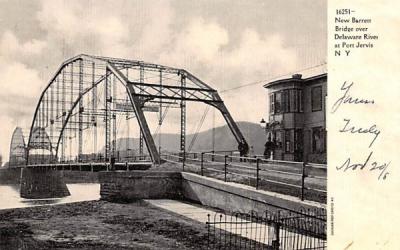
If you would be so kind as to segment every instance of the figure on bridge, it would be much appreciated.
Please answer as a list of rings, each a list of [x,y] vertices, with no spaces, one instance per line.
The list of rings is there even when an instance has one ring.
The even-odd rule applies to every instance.
[[[270,159],[273,151],[275,148],[275,143],[271,141],[271,137],[269,134],[267,142],[265,143],[264,158],[266,159]]]
[[[242,157],[246,157],[248,156],[249,148],[248,144],[247,143],[243,138],[242,141],[239,143],[238,148],[240,155],[240,162],[244,161],[245,162],[246,162],[246,158],[242,158]]]

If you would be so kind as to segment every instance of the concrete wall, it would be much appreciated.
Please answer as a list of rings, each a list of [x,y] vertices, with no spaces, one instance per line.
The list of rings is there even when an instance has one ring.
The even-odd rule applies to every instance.
[[[101,184],[100,193],[102,200],[121,202],[127,202],[138,199],[161,199],[165,198],[172,199],[182,199],[181,188],[181,176],[179,172],[170,172],[138,171],[132,171],[128,172],[122,171],[114,171],[112,172],[99,172],[99,180]]]
[[[248,212],[252,210],[256,211],[258,213],[264,213],[267,209],[270,211],[282,210],[283,209],[295,211],[299,211],[305,208],[307,209],[320,208],[325,206],[317,202],[301,201],[297,198],[278,194],[270,192],[258,190],[248,186],[234,183],[226,183],[222,181],[189,173],[182,173],[183,180],[182,181],[183,194],[185,198],[200,202],[201,204],[222,209],[226,211],[235,212]]]
[[[286,209],[294,211],[298,211],[305,208],[320,208],[325,206],[317,202],[301,201],[297,198],[264,191],[255,190],[254,188],[239,184],[233,183],[226,183],[222,181],[189,173],[171,172],[133,171],[131,172],[101,172],[99,176],[101,187],[101,199],[110,201],[125,202],[137,199],[160,199],[164,198],[175,199],[185,199],[193,201],[209,206],[233,212],[248,212],[252,210],[262,213],[268,210],[272,211]]]

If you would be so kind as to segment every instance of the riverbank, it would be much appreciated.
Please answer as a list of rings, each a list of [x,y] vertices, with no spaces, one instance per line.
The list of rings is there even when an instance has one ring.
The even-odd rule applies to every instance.
[[[178,215],[159,209],[139,200],[128,204],[120,204],[101,201],[91,201],[59,205],[0,210],[0,249],[125,249],[198,249],[207,242],[207,231],[205,223],[196,222]]]

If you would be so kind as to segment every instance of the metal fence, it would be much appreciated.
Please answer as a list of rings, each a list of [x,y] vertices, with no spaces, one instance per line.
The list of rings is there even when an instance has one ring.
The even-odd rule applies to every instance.
[[[307,199],[322,202],[326,202],[326,173],[327,167],[326,165],[301,162],[283,161],[264,159],[257,156],[253,157],[242,157],[238,156],[233,152],[226,151],[220,153],[206,152],[179,154],[163,154],[162,158],[167,161],[182,164],[183,171],[196,173],[205,176],[216,178],[225,181],[235,182],[247,185],[253,186],[257,189],[264,189],[270,191],[278,192],[298,197],[302,200]]]
[[[326,249],[327,245],[326,238],[326,215],[325,210],[315,211],[317,210],[304,212],[270,212],[266,211],[263,215],[259,215],[253,211],[247,214],[241,213],[236,213],[229,215],[225,213],[216,213],[213,215],[208,215],[208,221],[206,222],[208,233],[206,249],[272,249],[276,250],[280,249],[287,250],[310,249]]]

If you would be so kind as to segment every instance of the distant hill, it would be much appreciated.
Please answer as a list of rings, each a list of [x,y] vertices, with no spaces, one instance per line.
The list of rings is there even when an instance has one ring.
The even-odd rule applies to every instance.
[[[264,150],[264,146],[266,139],[265,131],[261,128],[259,124],[247,122],[238,122],[237,124],[250,146],[253,146],[254,154],[262,154]],[[237,143],[228,126],[227,125],[215,128],[215,151],[230,150],[237,150]],[[192,152],[201,151],[207,151],[212,149],[212,129],[210,129],[199,133],[195,142],[191,150]],[[161,133],[161,145],[163,150],[172,151],[179,151],[180,139],[180,134],[169,134]],[[139,138],[121,138],[117,140],[117,151],[126,151],[127,147],[127,139],[129,144],[128,146],[130,150],[137,152],[139,143]],[[193,134],[186,135],[186,145],[189,146],[194,136]],[[158,148],[158,135],[154,139]]]

